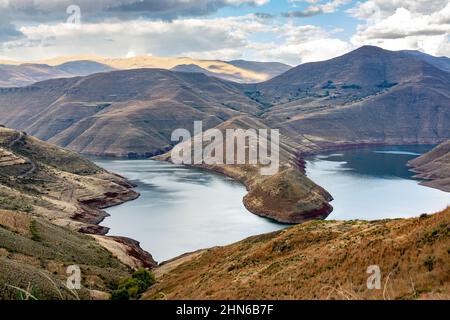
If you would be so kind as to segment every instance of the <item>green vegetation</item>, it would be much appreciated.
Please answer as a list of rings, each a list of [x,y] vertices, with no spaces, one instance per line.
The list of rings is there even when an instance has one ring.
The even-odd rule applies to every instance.
[[[430,255],[430,256],[427,257],[424,262],[424,266],[428,269],[427,270],[431,272],[434,268],[435,261],[434,257]]]
[[[17,197],[0,194],[0,209],[2,209],[14,211],[19,211],[23,212],[30,213],[34,210],[33,209],[32,205],[28,204],[26,200],[22,197]]]
[[[143,293],[154,284],[157,283],[154,274],[150,271],[146,269],[141,268],[133,273],[131,277],[123,279],[119,284],[117,290],[112,291],[111,300],[121,300],[138,299],[142,293]]]
[[[344,84],[343,86],[342,84],[342,89],[361,89],[363,88],[359,85],[355,84]]]
[[[326,81],[328,82],[322,86],[322,89],[336,89],[336,87],[333,82],[334,81],[328,80],[330,81]]]
[[[42,240],[40,236],[38,231],[37,226],[36,220],[31,220],[30,225],[31,240],[39,242]]]
[[[388,80],[384,80],[381,84],[377,85],[377,87],[383,89],[387,89],[397,85],[399,83],[395,82],[391,82],[393,83],[386,81]]]

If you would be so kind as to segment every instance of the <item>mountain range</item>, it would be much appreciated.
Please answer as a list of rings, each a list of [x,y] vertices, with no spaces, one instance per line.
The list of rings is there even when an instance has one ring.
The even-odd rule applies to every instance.
[[[194,120],[203,120],[206,129],[240,115],[252,116],[262,121],[270,128],[279,128],[286,136],[300,144],[299,151],[306,153],[358,144],[438,143],[450,137],[450,73],[408,53],[389,51],[370,46],[365,46],[340,57],[326,61],[303,64],[265,82],[254,84],[240,84],[197,73],[152,69],[121,70],[80,77],[45,81],[21,88],[0,88],[0,119],[3,124],[16,129],[25,130],[35,136],[82,153],[121,156],[133,155],[148,156],[160,153],[171,148],[170,133],[177,128],[191,128]]]
[[[202,120],[204,129],[215,128],[222,130],[229,128],[265,128],[280,129],[282,170],[271,179],[257,174],[254,167],[203,166],[208,169],[226,174],[244,183],[250,191],[243,201],[250,211],[284,222],[297,223],[313,218],[326,217],[332,209],[328,203],[332,197],[302,174],[302,157],[310,154],[362,145],[399,144],[438,144],[450,138],[450,73],[428,61],[433,57],[385,50],[371,46],[365,46],[344,55],[327,61],[303,64],[267,81],[254,84],[246,84],[228,81],[197,72],[198,66],[189,66],[181,72],[162,69],[139,69],[104,72],[81,77],[56,79],[39,82],[25,87],[0,89],[0,119],[3,124],[80,153],[101,156],[132,157],[151,157],[169,152],[176,142],[170,140],[172,132],[180,127],[193,131],[193,121]],[[273,208],[273,203],[281,204]]]
[[[199,60],[188,58],[169,58],[145,56],[130,58],[115,59],[92,56],[76,56],[72,57],[62,57],[37,61],[31,61],[26,63],[15,61],[0,61],[0,87],[20,87],[29,85],[35,82],[57,78],[81,76],[86,76],[91,74],[116,70],[124,70],[144,68],[156,68],[179,71],[192,72],[197,72],[227,80],[241,83],[252,82],[258,82],[266,80],[278,75],[290,69],[292,67],[286,64],[271,62],[258,62],[241,60],[229,61],[230,62],[215,60]]]

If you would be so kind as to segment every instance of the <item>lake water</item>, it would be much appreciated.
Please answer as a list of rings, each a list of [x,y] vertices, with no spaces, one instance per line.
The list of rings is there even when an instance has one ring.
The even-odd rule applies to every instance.
[[[205,171],[178,166],[167,163],[148,160],[97,160],[96,163],[108,170],[123,175],[138,185],[137,190],[142,196],[138,199],[107,210],[111,215],[101,224],[111,229],[110,234],[130,237],[141,242],[141,246],[152,254],[157,261],[163,261],[184,253],[214,246],[229,244],[251,236],[281,229],[286,226],[252,214],[245,209],[241,199],[247,192],[242,185],[226,177]],[[417,216],[423,213],[430,213],[444,209],[450,202],[450,194],[431,188],[420,186],[406,166],[408,161],[429,150],[430,146],[406,146],[402,147],[381,147],[352,150],[313,157],[307,160],[307,175],[314,181],[329,191],[335,199],[332,203],[334,210],[328,219],[364,219],[369,220]]]
[[[430,150],[431,146],[392,146],[390,147],[375,147],[342,151],[325,155],[315,156],[307,160],[307,175],[314,181],[331,193],[334,198],[332,202],[334,209],[327,219],[344,220],[359,219],[372,220],[388,218],[400,218],[418,216],[423,213],[432,213],[443,209],[450,204],[450,194],[439,190],[419,185],[420,181],[412,178],[414,174],[407,169],[406,162]]]
[[[143,248],[152,254],[157,261],[161,262],[177,256],[184,253],[214,246],[230,244],[250,236],[282,229],[286,226],[255,215],[246,210],[241,200],[246,193],[245,187],[229,178],[202,170],[190,169],[168,163],[149,160],[95,160],[97,164],[106,169],[124,176],[138,185],[137,190],[142,196],[136,200],[106,210],[112,215],[103,221],[102,225],[110,228],[110,235],[117,235],[129,237],[140,241]]]

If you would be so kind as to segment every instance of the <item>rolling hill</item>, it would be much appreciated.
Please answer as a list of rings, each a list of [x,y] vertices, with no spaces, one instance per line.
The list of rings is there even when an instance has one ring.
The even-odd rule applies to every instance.
[[[347,145],[368,144],[385,144],[438,143],[450,137],[450,74],[408,54],[384,50],[376,47],[365,46],[340,57],[322,62],[303,64],[269,81],[245,87],[245,93],[256,101],[264,104],[268,107],[262,116],[269,126],[279,126],[290,129],[303,139],[305,146],[310,145],[317,149],[332,149]]]
[[[255,72],[260,73],[267,74],[269,79],[277,76],[282,74],[292,68],[292,66],[285,64],[277,62],[260,62],[256,61],[238,60],[234,60],[226,62],[236,67]]]
[[[126,156],[131,155],[150,156],[169,149],[172,145],[170,139],[172,131],[177,128],[192,128],[194,120],[203,120],[205,128],[209,128],[243,112],[252,114],[260,111],[260,105],[241,94],[236,84],[209,77],[202,74],[178,73],[160,69],[138,69],[97,74],[82,78],[50,80],[15,90],[0,90],[0,119],[7,126],[26,131],[40,138],[82,153],[101,155]]]

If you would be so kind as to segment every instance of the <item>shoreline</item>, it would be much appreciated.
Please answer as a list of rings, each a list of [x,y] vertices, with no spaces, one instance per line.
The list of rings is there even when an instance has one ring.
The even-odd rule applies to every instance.
[[[94,209],[104,211],[102,210],[119,205],[135,200],[141,196],[134,190],[137,186],[132,183],[125,177],[112,173],[117,177],[126,181],[128,190],[124,197],[117,197],[117,194],[105,194],[104,197],[92,197],[83,203]],[[382,146],[390,146],[413,145],[418,143],[397,143],[393,144],[371,143],[360,143],[356,144],[348,144],[307,152],[297,151],[295,159],[293,159],[296,169],[306,176],[305,165],[306,165],[305,158],[307,157],[335,151],[356,149],[359,148]],[[203,170],[229,178],[243,185],[249,193],[250,187],[244,178],[227,173],[222,167],[213,167],[202,165],[185,165],[186,168],[190,168]],[[312,212],[310,216],[306,215],[307,220],[324,220],[332,211],[328,211],[330,207],[326,207],[319,210]],[[242,201],[247,210],[258,216],[269,219],[275,222],[290,225],[300,224],[297,222],[281,221],[273,218],[269,215],[254,213],[249,207],[246,201],[247,194]],[[94,235],[100,235],[111,238],[115,236],[108,236],[109,228],[99,226],[109,215],[106,211],[106,214],[95,223],[101,228],[107,229],[105,234],[95,232]],[[188,252],[176,257],[156,264],[154,267],[159,267],[172,260],[177,260],[181,257],[192,254]],[[170,159],[166,158],[161,159],[159,155],[152,158],[142,158],[141,160],[145,160],[163,161],[171,163]],[[425,180],[419,183],[425,186],[441,190],[431,185],[426,184],[430,182]],[[139,246],[139,242],[132,239],[125,238],[128,242]],[[114,157],[113,159],[130,160],[139,160],[135,158]],[[207,250],[207,248],[198,250],[198,251]],[[422,144],[432,146],[435,144]],[[415,172],[411,167],[410,172]],[[146,251],[139,247],[144,253]]]
[[[106,218],[110,216],[104,209],[110,208],[116,206],[138,199],[141,195],[133,189],[137,187],[126,178],[112,172],[115,177],[119,178],[122,183],[115,182],[127,189],[124,193],[112,192],[107,192],[101,195],[95,195],[78,198],[77,200],[79,204],[87,209],[77,213],[70,219],[87,223],[86,226],[79,228],[79,232],[92,236],[98,243],[113,254],[123,263],[135,269],[142,267],[152,269],[159,265],[153,258],[151,253],[140,247],[140,241],[126,237],[108,235],[110,229],[100,225]],[[93,219],[85,216],[92,210],[97,214]]]

